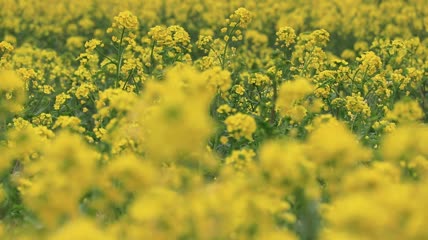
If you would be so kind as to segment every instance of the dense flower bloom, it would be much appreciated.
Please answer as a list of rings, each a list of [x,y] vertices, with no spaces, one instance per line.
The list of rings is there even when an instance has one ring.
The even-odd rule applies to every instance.
[[[251,141],[253,140],[252,134],[254,133],[257,127],[254,118],[248,115],[240,113],[237,113],[233,115],[228,117],[225,121],[226,127],[227,125],[227,130],[234,138],[239,140],[242,136],[243,137]]]
[[[114,20],[113,27],[122,27],[128,29],[137,29],[138,27],[138,21],[137,17],[133,15],[130,11],[123,11],[125,12],[120,12],[119,15],[114,17]]]
[[[365,53],[359,58],[356,59],[362,64],[359,67],[360,71],[369,75],[373,75],[374,74],[381,68],[382,64],[381,58],[377,56],[374,52],[370,51]]]
[[[26,96],[25,92],[24,83],[15,72],[11,71],[1,71],[0,74],[0,120],[3,114],[11,113],[14,114],[19,112],[22,110],[23,106]]]
[[[293,28],[289,27],[281,27],[276,33],[276,40],[275,45],[277,45],[281,47],[288,47],[292,44],[295,43],[296,37],[297,37]]]

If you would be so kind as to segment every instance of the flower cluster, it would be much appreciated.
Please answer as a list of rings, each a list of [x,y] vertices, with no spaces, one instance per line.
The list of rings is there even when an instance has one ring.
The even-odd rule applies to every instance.
[[[365,53],[359,58],[356,59],[361,63],[359,67],[359,70],[365,73],[365,74],[372,75],[374,74],[381,68],[382,64],[381,60],[374,52],[370,51],[366,53]]]
[[[23,106],[26,96],[24,85],[24,83],[15,72],[11,71],[2,71],[0,74],[0,119],[3,119],[5,117],[4,114],[13,114],[18,113],[23,110]]]
[[[227,127],[227,131],[232,134],[233,137],[238,140],[242,137],[243,137],[251,141],[253,140],[253,136],[252,136],[256,129],[256,123],[253,117],[250,116],[245,114],[240,113],[236,113],[236,114],[229,116],[225,121],[225,123]]]
[[[114,20],[112,26],[114,28],[136,29],[138,28],[138,20],[136,16],[131,13],[133,12],[127,11],[122,11],[124,12],[120,12],[116,17],[115,15]]]
[[[275,45],[277,45],[281,47],[282,48],[287,47],[287,48],[291,46],[291,45],[295,43],[297,37],[294,29],[290,27],[281,27],[276,33],[276,40]]]

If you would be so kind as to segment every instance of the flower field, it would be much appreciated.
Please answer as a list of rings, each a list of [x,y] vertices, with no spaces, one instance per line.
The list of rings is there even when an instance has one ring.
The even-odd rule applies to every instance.
[[[0,0],[0,239],[97,240],[130,240],[139,239],[172,240],[242,240],[246,239],[293,240],[428,239],[428,135],[428,0],[264,0],[180,0],[82,0]]]

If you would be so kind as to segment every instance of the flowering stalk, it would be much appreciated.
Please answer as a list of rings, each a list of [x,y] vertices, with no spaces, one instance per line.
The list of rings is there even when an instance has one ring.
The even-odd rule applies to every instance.
[[[225,66],[227,50],[232,38],[231,36],[234,34],[238,26],[239,22],[240,21],[238,21],[227,35],[227,39],[225,45],[221,60],[221,66],[223,70]]]
[[[125,27],[123,27],[120,38],[119,43],[117,50],[117,60],[118,58],[117,67],[116,78],[117,80],[115,84],[115,87],[117,87],[117,85],[120,79],[120,72],[122,64],[123,58],[123,54],[124,50],[122,45],[123,41],[123,38],[126,30]]]

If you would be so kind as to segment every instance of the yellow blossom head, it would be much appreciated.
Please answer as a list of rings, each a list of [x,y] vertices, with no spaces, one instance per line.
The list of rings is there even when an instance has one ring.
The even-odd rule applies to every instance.
[[[227,130],[234,138],[238,140],[242,137],[244,137],[248,140],[252,141],[253,139],[252,135],[256,130],[257,126],[255,121],[253,117],[249,115],[241,113],[237,113],[235,114],[230,116],[226,118],[225,122],[227,129]]]
[[[138,27],[138,20],[136,16],[134,15],[129,11],[122,11],[124,12],[120,12],[119,15],[115,16],[114,18],[113,27],[129,29],[137,29]]]
[[[18,76],[15,72],[11,71],[1,71],[0,74],[0,119],[11,114],[16,114],[22,111],[24,102],[25,102],[26,98],[24,83]]]

